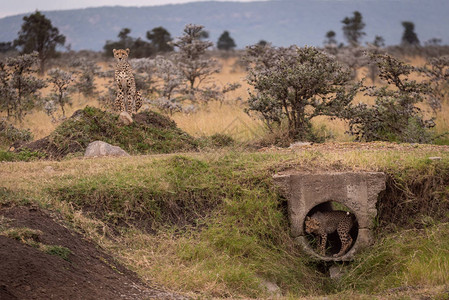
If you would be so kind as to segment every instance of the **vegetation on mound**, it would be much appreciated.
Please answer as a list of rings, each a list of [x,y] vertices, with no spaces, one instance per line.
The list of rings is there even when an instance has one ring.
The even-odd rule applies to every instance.
[[[65,247],[57,245],[49,245],[43,244],[40,240],[40,236],[42,235],[42,231],[33,229],[26,227],[9,227],[3,217],[0,220],[0,235],[3,236],[14,239],[48,254],[58,256],[65,260],[69,261],[69,255],[72,253],[71,250]]]
[[[27,149],[23,149],[22,151],[18,152],[17,153],[8,151],[0,150],[0,162],[5,161],[10,161],[8,162],[17,161],[30,161],[39,159],[43,158],[47,155],[46,154],[38,151],[31,151]]]
[[[341,281],[340,290],[355,290],[371,294],[406,285],[415,287],[424,286],[438,286],[447,284],[449,280],[449,237],[447,233],[449,229],[449,223],[442,223],[420,230],[413,229],[402,231],[389,235],[377,240],[375,245],[356,257],[355,261],[349,265],[349,269]]]
[[[437,160],[432,160],[428,158],[424,158],[414,161],[413,165],[404,165],[401,169],[390,167],[384,170],[387,174],[387,184],[386,190],[379,200],[377,205],[379,226],[381,229],[390,228],[388,229],[405,228],[422,228],[434,223],[435,221],[444,222],[449,222],[449,159]]]
[[[48,158],[61,158],[71,154],[75,154],[83,153],[89,144],[94,141],[99,140],[118,146],[129,153],[134,154],[165,153],[196,150],[198,145],[195,139],[178,128],[175,123],[166,117],[151,111],[147,111],[140,113],[135,116],[135,122],[129,125],[123,125],[118,120],[118,115],[112,114],[93,107],[87,107],[76,112],[59,126],[49,136],[37,141],[22,146],[18,150],[26,149],[43,152]]]
[[[338,145],[321,145],[295,151],[260,152],[256,153],[239,152],[203,153],[157,157],[141,157],[124,160],[106,159],[94,167],[89,161],[35,162],[24,164],[5,164],[4,175],[5,197],[9,198],[9,191],[22,188],[32,191],[42,203],[49,204],[62,212],[65,218],[139,274],[144,279],[173,289],[207,297],[266,297],[270,295],[262,284],[266,281],[277,284],[283,295],[294,297],[319,294],[346,293],[354,288],[359,292],[382,294],[388,289],[409,284],[430,287],[438,286],[448,275],[447,254],[444,250],[448,242],[443,236],[448,224],[441,224],[447,219],[447,175],[449,171],[449,153],[442,147],[373,143],[351,148],[349,144],[341,152]],[[389,177],[389,189],[379,199],[376,241],[374,248],[368,250],[349,266],[348,274],[339,281],[330,281],[325,274],[320,273],[317,265],[309,260],[290,237],[286,201],[279,195],[272,181],[272,174],[291,169],[306,171],[385,171]],[[38,174],[49,163],[54,170],[43,182]],[[428,156],[441,156],[441,160],[429,160]],[[419,227],[424,229],[403,230],[407,228]]]

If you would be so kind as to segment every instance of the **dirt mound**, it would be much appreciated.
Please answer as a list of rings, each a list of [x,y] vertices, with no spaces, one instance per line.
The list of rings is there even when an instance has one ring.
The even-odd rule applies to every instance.
[[[152,126],[159,128],[172,129],[177,129],[176,123],[172,120],[157,113],[150,111],[148,111],[143,113],[139,113],[134,116],[134,121],[139,124],[143,125]]]
[[[0,299],[146,299],[185,299],[184,297],[147,286],[132,272],[117,263],[108,255],[100,250],[92,243],[83,239],[81,235],[72,232],[52,219],[49,215],[39,209],[22,207],[0,209],[0,283]],[[35,232],[32,243],[25,243],[21,239],[26,231]],[[61,251],[44,251],[35,245],[51,245],[52,249],[68,249],[63,256]],[[5,233],[7,227],[9,234]]]
[[[155,112],[147,111],[134,115],[135,122],[129,125],[124,125],[119,122],[117,114],[112,114],[93,107],[86,107],[85,109],[76,111],[72,116],[60,125],[48,136],[44,138],[33,142],[20,145],[14,145],[16,153],[26,149],[43,153],[45,157],[57,159],[64,157],[70,154],[82,155],[90,142],[100,140],[119,147],[131,154],[140,154],[167,153],[185,151],[193,151],[197,149],[198,145],[197,141],[192,137],[177,127],[175,122],[170,119]]]

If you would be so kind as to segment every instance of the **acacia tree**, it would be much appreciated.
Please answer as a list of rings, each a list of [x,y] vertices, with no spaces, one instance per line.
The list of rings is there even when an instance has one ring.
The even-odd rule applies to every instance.
[[[353,11],[353,17],[346,17],[341,21],[344,25],[342,29],[343,29],[343,33],[349,44],[353,47],[359,46],[361,38],[366,34],[362,31],[365,26],[365,24],[362,19],[363,19],[361,13],[357,11]]]
[[[157,56],[154,60],[155,71],[155,75],[161,80],[157,86],[157,91],[160,96],[161,97],[169,101],[175,100],[177,99],[172,99],[174,94],[179,91],[183,83],[183,78],[182,74],[180,70],[176,68],[175,64],[170,60],[162,56]]]
[[[179,49],[179,50],[174,57],[177,67],[180,70],[188,84],[187,91],[191,100],[196,101],[195,95],[202,83],[214,73],[218,73],[220,69],[217,61],[206,56],[206,50],[214,45],[212,42],[201,39],[204,26],[192,24],[187,24],[184,29],[184,34],[173,42],[171,44]]]
[[[341,116],[349,121],[350,133],[356,136],[356,140],[374,141],[378,140],[406,142],[427,142],[431,141],[431,136],[427,129],[435,126],[433,119],[425,120],[422,111],[417,105],[425,100],[432,95],[432,89],[429,83],[425,82],[418,82],[408,78],[412,73],[420,70],[386,54],[376,54],[369,54],[370,58],[376,62],[379,69],[379,77],[387,83],[387,86],[379,87],[374,86],[368,87],[364,87],[365,95],[375,98],[374,106],[363,103],[354,105],[349,103],[346,110],[341,111]]]
[[[356,92],[356,87],[347,91],[347,86],[351,78],[350,73],[337,62],[326,54],[313,47],[300,48],[294,45],[288,48],[275,48],[268,46],[256,46],[248,51],[248,55],[253,55],[261,51],[265,51],[265,55],[260,55],[250,58],[253,62],[247,78],[248,83],[254,87],[254,92],[250,92],[250,97],[248,101],[249,107],[248,111],[255,111],[261,114],[269,126],[273,122],[279,123],[285,118],[288,122],[289,134],[290,138],[301,140],[313,139],[311,120],[315,117],[321,115],[336,116],[353,98]]]
[[[233,49],[237,46],[236,45],[234,41],[230,35],[228,31],[224,31],[220,37],[219,38],[217,43],[217,47],[219,50],[223,50],[228,51]]]
[[[171,34],[163,27],[159,26],[161,27],[156,27],[151,30],[146,32],[146,36],[148,40],[150,40],[151,44],[157,53],[163,53],[173,51],[173,46],[168,43],[172,41],[172,39]]]
[[[324,40],[324,45],[328,47],[335,47],[337,45],[336,34],[333,30],[327,32],[325,38],[326,36],[325,42]]]
[[[372,43],[373,46],[379,48],[381,48],[385,47],[385,40],[382,36],[376,35],[373,42]]]
[[[432,96],[428,98],[428,103],[432,109],[436,112],[441,109],[441,102],[448,99],[449,93],[449,55],[444,56],[429,58],[427,64],[419,70],[427,76],[426,82],[432,87]]]
[[[420,42],[414,30],[415,26],[413,22],[405,21],[401,23],[404,28],[404,31],[401,44],[404,46],[417,46],[421,43]]]
[[[45,86],[45,82],[43,80],[36,78],[33,74],[37,72],[35,66],[39,63],[38,52],[34,52],[31,54],[26,54],[16,57],[8,57],[5,62],[1,61],[0,64],[0,107],[2,111],[6,111],[8,118],[13,117],[20,122],[22,122],[24,115],[29,111],[35,107],[36,102],[40,97],[39,90]]]
[[[51,85],[51,92],[48,96],[46,100],[45,111],[54,119],[53,112],[56,110],[50,108],[53,106],[59,105],[62,111],[62,117],[65,118],[65,111],[64,106],[71,103],[70,92],[72,91],[68,88],[73,81],[73,73],[62,70],[58,68],[55,68],[48,71],[49,78],[47,80]]]
[[[41,74],[44,73],[46,59],[56,56],[56,48],[58,45],[63,46],[65,43],[65,36],[59,33],[58,28],[52,26],[52,22],[37,10],[35,13],[28,16],[23,16],[24,24],[23,22],[18,38],[14,42],[14,47],[18,46],[21,50],[21,54],[28,54],[37,51],[39,55],[38,56],[40,60],[40,70]]]
[[[75,68],[77,76],[76,83],[75,81],[74,87],[82,94],[86,97],[93,96],[97,94],[96,86],[94,81],[96,75],[100,74],[100,67],[92,60],[87,59],[83,57],[74,60],[70,65]]]
[[[385,45],[385,42],[382,36],[376,35],[372,43],[367,43],[368,52],[374,54],[378,54],[386,52],[382,49]],[[375,60],[366,59],[366,65],[368,73],[367,72],[367,77],[370,78],[373,85],[376,83],[376,79],[378,78],[379,74],[379,69]],[[364,53],[364,57],[367,57],[366,53]]]
[[[154,53],[154,49],[152,45],[145,41],[140,38],[134,38],[130,36],[131,29],[127,28],[123,28],[118,34],[119,41],[110,41],[109,39],[103,47],[105,57],[106,56],[113,57],[113,49],[124,49],[129,48],[131,51],[133,57],[138,58],[146,57],[150,56]]]

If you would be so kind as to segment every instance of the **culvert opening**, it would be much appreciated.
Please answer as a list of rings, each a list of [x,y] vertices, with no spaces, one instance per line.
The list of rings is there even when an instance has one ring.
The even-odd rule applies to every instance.
[[[358,236],[359,227],[357,219],[353,211],[345,205],[336,201],[328,201],[319,204],[312,208],[307,214],[303,224],[306,240],[314,251],[319,255],[328,257],[340,257],[344,255],[352,248],[356,241]],[[321,233],[325,232],[327,236],[327,241],[326,241],[323,255],[322,249]],[[341,239],[338,231],[338,227],[340,227]],[[344,240],[342,244],[341,238]]]

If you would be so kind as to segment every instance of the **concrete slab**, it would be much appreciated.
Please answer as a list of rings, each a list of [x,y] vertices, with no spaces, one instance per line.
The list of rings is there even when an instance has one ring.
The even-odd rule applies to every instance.
[[[385,189],[386,175],[380,172],[340,172],[318,173],[302,173],[298,172],[285,175],[275,175],[274,179],[288,200],[288,204],[289,216],[291,224],[291,235],[303,246],[304,250],[317,258],[323,260],[327,260],[344,261],[351,260],[358,251],[372,243],[372,230],[374,225],[374,221],[377,214],[376,205],[379,193]],[[358,223],[358,236],[352,248],[344,255],[337,258],[318,255],[310,246],[310,244],[305,236],[304,227],[305,217],[315,208],[319,205],[319,210],[330,210],[322,203],[329,203],[332,201],[337,202],[342,204],[349,208],[355,215]]]

